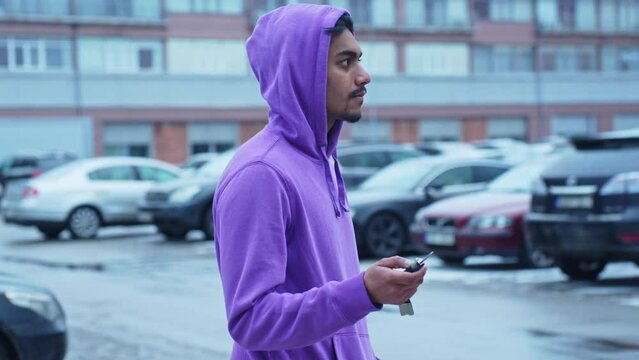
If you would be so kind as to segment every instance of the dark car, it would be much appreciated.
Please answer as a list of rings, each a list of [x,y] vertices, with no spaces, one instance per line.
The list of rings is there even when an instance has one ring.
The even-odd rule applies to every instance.
[[[532,245],[556,256],[560,269],[572,280],[595,280],[608,262],[618,260],[631,260],[639,263],[639,129],[631,131],[603,134],[590,138],[572,139],[577,151],[566,155],[543,172],[534,185],[531,210],[527,217],[527,225],[531,235]]]
[[[213,239],[214,235],[211,210],[213,198],[217,184],[225,168],[236,152],[237,148],[228,150],[211,160],[200,168],[193,177],[183,178],[158,185],[147,192],[144,202],[139,206],[139,215],[141,219],[147,220],[155,224],[159,231],[171,240],[183,240],[191,230],[201,230],[207,239]]]
[[[0,164],[0,196],[1,198],[9,182],[22,179],[26,179],[36,177],[53,168],[67,163],[76,159],[76,156],[66,153],[41,153],[37,154],[20,154],[7,157]]]
[[[67,345],[67,335],[65,315],[59,303],[53,294],[48,290],[19,278],[5,273],[0,273],[0,359],[5,360],[62,360],[65,356]]]
[[[340,168],[345,185],[347,189],[354,189],[369,177],[384,167],[394,162],[410,158],[424,156],[425,154],[418,150],[414,146],[407,144],[381,143],[373,143],[347,142],[339,143],[337,151]]]
[[[413,159],[408,159],[386,167],[368,179],[355,191],[350,192],[348,196],[360,254],[376,257],[385,257],[399,254],[404,247],[410,244],[408,227],[419,209],[438,200],[457,195],[483,190],[489,182],[508,169],[508,165],[497,161],[477,159],[473,160],[445,157],[424,157]]]
[[[508,257],[517,257],[523,266],[544,267],[553,265],[554,259],[543,251],[531,249],[525,240],[524,217],[530,207],[532,181],[538,177],[542,170],[554,160],[551,158],[522,164],[502,174],[489,184],[486,191],[459,196],[437,202],[418,211],[411,227],[411,237],[415,245],[435,252],[445,262],[461,264],[468,255],[498,255]]]

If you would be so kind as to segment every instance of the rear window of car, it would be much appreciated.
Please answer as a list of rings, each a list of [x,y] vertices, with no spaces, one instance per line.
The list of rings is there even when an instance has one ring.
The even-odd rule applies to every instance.
[[[133,167],[129,166],[112,166],[95,170],[89,173],[88,176],[90,180],[103,181],[125,181],[136,180],[135,173]]]

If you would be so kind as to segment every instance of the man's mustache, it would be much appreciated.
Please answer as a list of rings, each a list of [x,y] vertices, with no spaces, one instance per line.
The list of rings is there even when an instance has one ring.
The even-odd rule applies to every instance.
[[[349,98],[350,97],[364,96],[367,92],[366,88],[364,86],[353,91],[349,94]]]

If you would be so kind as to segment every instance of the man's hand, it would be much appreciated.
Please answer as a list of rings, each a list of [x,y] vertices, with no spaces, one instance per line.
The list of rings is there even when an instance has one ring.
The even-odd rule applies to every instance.
[[[427,270],[425,264],[418,272],[410,273],[401,271],[393,270],[395,268],[407,268],[412,262],[399,256],[389,257],[380,260],[367,269],[364,276],[364,283],[372,302],[382,304],[390,304],[399,305],[404,303],[416,293],[417,289],[422,282]]]

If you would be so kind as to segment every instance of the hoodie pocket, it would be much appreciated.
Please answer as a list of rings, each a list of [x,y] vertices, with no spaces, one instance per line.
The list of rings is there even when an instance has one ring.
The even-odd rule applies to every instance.
[[[342,333],[340,334],[336,334],[332,339],[336,359],[341,360],[374,360],[379,359],[374,355],[368,334],[346,333]]]

